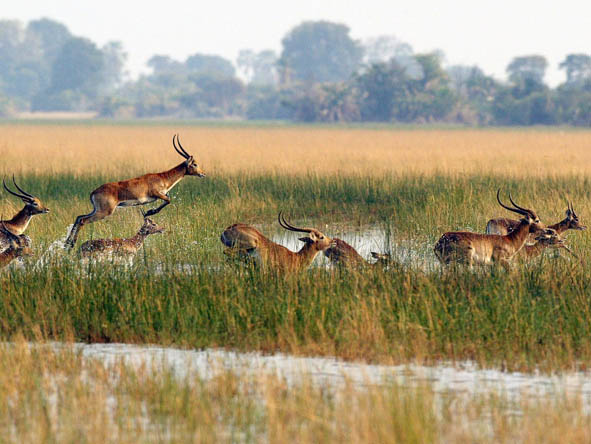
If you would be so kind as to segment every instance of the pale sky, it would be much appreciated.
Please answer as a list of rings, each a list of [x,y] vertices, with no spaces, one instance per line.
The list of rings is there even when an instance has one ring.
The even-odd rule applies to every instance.
[[[348,24],[353,38],[360,39],[386,34],[393,35],[410,44],[417,53],[438,49],[445,51],[447,64],[477,64],[488,74],[504,80],[506,66],[515,55],[543,54],[550,63],[545,80],[552,85],[562,82],[565,74],[556,67],[568,53],[591,53],[591,1],[505,0],[488,1],[468,0],[444,1],[438,0],[413,0],[405,2],[370,0],[303,0],[295,1],[263,0],[239,1],[233,0],[204,2],[183,0],[146,1],[128,0],[105,0],[94,2],[79,0],[3,0],[0,12],[0,19],[17,19],[23,22],[44,17],[56,20],[66,25],[73,34],[89,38],[100,45],[112,40],[121,41],[129,55],[128,69],[134,75],[148,71],[144,64],[154,54],[168,55],[183,62],[187,56],[197,52],[221,55],[234,61],[240,49],[273,49],[280,53],[282,37],[292,28],[305,20],[326,20]]]

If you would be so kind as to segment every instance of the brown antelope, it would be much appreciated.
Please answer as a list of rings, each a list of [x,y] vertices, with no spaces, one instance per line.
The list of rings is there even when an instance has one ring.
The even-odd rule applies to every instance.
[[[255,228],[249,225],[240,223],[229,226],[221,235],[221,241],[226,247],[225,254],[245,259],[252,258],[264,268],[287,272],[294,272],[302,270],[308,267],[319,253],[332,245],[333,240],[314,228],[302,228],[296,227],[287,222],[280,211],[278,221],[282,228],[295,232],[307,233],[309,236],[299,237],[300,241],[304,242],[304,246],[296,253],[270,240]]]
[[[186,152],[180,142],[177,134],[173,138],[173,146],[178,154],[185,158],[183,162],[171,169],[160,173],[152,173],[136,178],[118,182],[107,183],[94,190],[90,195],[90,199],[93,206],[93,211],[86,215],[81,215],[77,217],[65,243],[65,248],[70,249],[75,245],[80,228],[84,225],[101,220],[109,216],[119,207],[125,207],[143,205],[159,200],[164,202],[158,207],[150,210],[146,213],[148,217],[158,213],[171,202],[168,193],[177,183],[187,175],[192,176],[205,177],[205,172],[198,166],[193,157]]]
[[[141,247],[148,236],[157,233],[162,233],[164,229],[156,224],[142,211],[144,220],[143,224],[135,236],[123,239],[119,238],[113,239],[102,239],[90,240],[82,244],[80,248],[80,253],[82,257],[87,258],[93,256],[104,256],[133,257]]]
[[[497,193],[497,201],[503,208],[523,216],[515,230],[506,235],[483,234],[468,232],[448,232],[442,235],[436,244],[434,250],[436,256],[442,264],[458,263],[470,266],[479,265],[499,264],[508,269],[512,260],[525,244],[529,233],[537,233],[545,228],[533,210],[526,209],[519,206],[513,201],[511,194],[508,195],[513,208],[506,205],[500,201],[500,188]]]
[[[542,254],[545,248],[564,249],[574,256],[575,258],[579,258],[565,243],[564,239],[560,237],[559,233],[556,230],[548,228],[543,232],[535,237],[536,244],[530,245],[524,245],[522,249],[517,253],[516,257],[521,260],[530,260]]]
[[[21,199],[25,205],[12,219],[2,221],[8,231],[17,236],[22,235],[27,228],[33,216],[40,214],[45,214],[49,212],[48,208],[44,206],[42,202],[38,198],[23,190],[16,182],[13,175],[13,183],[20,194],[11,190],[6,184],[3,178],[3,188],[9,193]],[[0,245],[8,242],[8,238],[4,235],[0,235]]]
[[[341,266],[347,268],[361,268],[367,266],[382,266],[386,267],[392,263],[392,259],[390,254],[384,253],[370,252],[373,258],[377,259],[375,263],[370,263],[366,260],[350,245],[344,241],[338,238],[333,238],[333,242],[332,246],[324,251],[324,255],[335,265]]]
[[[4,222],[0,222],[0,233],[4,235],[9,241],[9,247],[0,253],[0,268],[3,268],[11,263],[14,259],[25,256],[29,256],[33,254],[27,237],[22,235],[20,236],[14,235],[7,227]]]
[[[573,207],[572,202],[567,202],[566,218],[561,221],[547,227],[555,230],[560,235],[569,230],[586,230],[587,227],[581,224],[579,219]],[[486,228],[486,234],[494,234],[505,235],[516,228],[520,221],[507,218],[496,218],[488,221]]]

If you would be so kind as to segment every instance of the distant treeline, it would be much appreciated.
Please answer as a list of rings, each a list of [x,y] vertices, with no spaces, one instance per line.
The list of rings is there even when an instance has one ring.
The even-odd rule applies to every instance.
[[[155,55],[147,62],[153,73],[130,81],[125,71],[126,55],[120,42],[111,42],[100,48],[88,39],[72,35],[65,25],[49,19],[30,21],[26,26],[17,21],[0,21],[0,116],[10,117],[24,111],[97,111],[99,116],[124,119],[144,117],[274,119],[308,122],[444,122],[477,125],[543,125],[564,124],[591,127],[591,54],[569,54],[559,66],[565,71],[565,82],[555,88],[548,87],[543,80],[548,63],[542,55],[527,55],[514,58],[507,66],[508,81],[501,82],[487,75],[477,66],[443,66],[443,53],[415,54],[410,45],[390,36],[382,36],[360,42],[351,39],[348,26],[324,21],[302,23],[287,33],[282,40],[281,55],[269,50],[258,52],[246,49],[240,52],[235,63],[216,55],[194,53],[182,62],[163,55]]]

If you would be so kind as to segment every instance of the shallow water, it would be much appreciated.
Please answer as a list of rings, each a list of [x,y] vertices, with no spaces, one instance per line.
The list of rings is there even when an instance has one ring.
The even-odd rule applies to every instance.
[[[591,372],[567,372],[557,375],[532,374],[479,369],[474,363],[469,361],[452,364],[445,363],[433,366],[426,366],[414,364],[391,366],[346,362],[332,358],[295,357],[283,354],[265,355],[258,353],[241,353],[217,349],[208,349],[199,351],[160,347],[119,344],[78,344],[73,345],[84,357],[100,360],[108,365],[120,361],[136,366],[145,364],[157,368],[170,368],[181,378],[192,372],[207,380],[223,372],[231,371],[240,376],[258,376],[262,374],[274,375],[292,384],[305,380],[329,388],[341,387],[347,382],[358,388],[392,382],[408,387],[428,385],[437,393],[445,394],[449,392],[468,395],[492,393],[505,395],[509,400],[518,400],[524,397],[559,396],[566,394],[581,395],[586,411],[591,412]],[[53,344],[58,348],[66,346],[62,344]]]
[[[371,252],[390,253],[393,260],[405,266],[427,271],[431,271],[440,266],[432,252],[433,247],[427,238],[421,238],[407,239],[399,237],[395,233],[378,226],[368,226],[370,227],[327,229],[331,236],[339,238],[351,245],[364,258],[370,262],[374,261],[371,257]],[[304,244],[298,240],[301,234],[284,231],[271,236],[272,240],[294,251],[298,251]],[[317,266],[328,266],[329,262],[322,254],[314,261]]]

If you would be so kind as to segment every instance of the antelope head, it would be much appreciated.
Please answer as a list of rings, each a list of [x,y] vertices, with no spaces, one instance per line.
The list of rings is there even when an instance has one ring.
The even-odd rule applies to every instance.
[[[579,257],[565,244],[565,240],[553,229],[545,229],[539,234],[535,238],[536,241],[542,244],[547,247],[560,249],[559,248],[564,249],[576,258]]]
[[[173,145],[178,154],[185,158],[186,174],[192,176],[204,177],[206,176],[205,172],[201,169],[194,159],[192,155],[188,154],[181,145],[180,140],[178,134],[173,136]]]
[[[500,205],[504,208],[521,216],[521,221],[526,221],[529,225],[529,233],[536,233],[546,228],[541,222],[539,218],[533,210],[527,209],[519,206],[514,202],[512,198],[511,193],[509,193],[509,198],[511,203],[514,207],[510,207],[502,203],[500,199],[500,188],[497,192],[497,200]]]
[[[144,222],[139,232],[140,235],[148,236],[148,235],[160,233],[164,232],[164,228],[159,226],[155,223],[148,217],[146,217],[144,210],[140,210],[143,216]]]
[[[5,190],[9,193],[21,199],[25,205],[26,209],[31,215],[42,214],[48,213],[49,209],[43,205],[43,203],[36,197],[26,192],[17,185],[13,174],[13,182],[15,186],[20,193],[15,192],[9,189],[5,182],[3,178],[3,185]]]
[[[279,223],[284,229],[295,232],[307,233],[309,235],[302,237],[300,237],[299,240],[311,246],[320,252],[325,250],[333,246],[333,240],[319,231],[313,228],[304,228],[296,227],[287,222],[280,211],[278,218]]]
[[[566,221],[568,229],[581,230],[586,230],[587,227],[581,224],[579,220],[578,216],[574,210],[572,202],[568,202],[568,206],[566,212]]]

